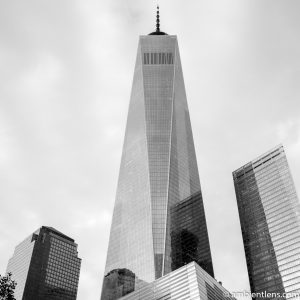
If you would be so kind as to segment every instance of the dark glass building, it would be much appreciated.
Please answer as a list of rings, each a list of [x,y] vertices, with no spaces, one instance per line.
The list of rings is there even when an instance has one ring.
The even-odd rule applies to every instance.
[[[8,262],[7,272],[12,272],[12,277],[17,283],[15,294],[16,300],[75,300],[77,295],[77,290],[80,271],[81,259],[78,258],[77,245],[73,239],[50,227],[42,226],[16,247],[13,256]]]
[[[300,293],[300,205],[298,200],[286,157],[283,146],[280,145],[245,165],[233,172],[233,176],[239,213],[247,265],[251,289],[252,293],[279,293],[285,296],[280,299],[288,299],[292,298],[291,293]],[[265,299],[274,299],[277,297],[273,296]]]
[[[166,34],[160,31],[158,22],[156,33],[140,37],[138,47],[125,136],[115,203],[111,228],[101,299],[116,299],[189,263],[195,261],[212,276],[214,276],[208,235],[195,151],[178,45],[176,36]]]
[[[171,269],[174,270],[191,262],[196,262],[207,272],[213,277],[213,268],[211,258],[211,254],[208,250],[205,241],[208,243],[207,237],[206,224],[203,204],[201,192],[197,192],[192,195],[172,206],[170,210],[171,228],[171,254],[172,262]]]

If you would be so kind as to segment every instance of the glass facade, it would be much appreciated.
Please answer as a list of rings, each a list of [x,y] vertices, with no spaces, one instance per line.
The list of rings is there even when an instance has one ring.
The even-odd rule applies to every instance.
[[[112,274],[119,274],[119,270],[126,269],[134,274],[135,282],[135,289],[147,282],[151,282],[191,261],[195,260],[213,276],[213,270],[197,165],[191,126],[176,35],[149,35],[140,37],[133,81],[125,136],[113,217],[110,235],[102,294],[102,299],[111,299],[104,296],[107,282],[111,282]],[[119,284],[123,281],[117,276]],[[175,249],[177,244],[181,249]],[[198,212],[192,214],[193,209]]]
[[[198,300],[235,300],[235,298],[218,282],[194,262],[188,264],[166,275],[149,284],[144,285],[141,289],[121,298],[121,300],[177,300],[181,299]]]
[[[174,270],[193,261],[199,264],[204,270],[210,274],[213,274],[213,269],[209,247],[208,234],[206,228],[206,223],[201,193],[198,192],[171,207],[170,215],[171,225],[171,246],[172,270]]]
[[[12,272],[13,279],[18,283],[15,292],[15,296],[16,300],[45,300],[56,299],[75,300],[77,295],[77,290],[80,270],[81,260],[78,256],[77,249],[77,244],[70,238],[53,228],[49,227],[43,226],[31,235],[16,247],[13,257],[9,260],[7,272]]]
[[[35,237],[38,232],[37,231],[31,235],[16,247],[12,258],[8,261],[7,272],[12,272],[13,278],[17,283],[14,295],[15,295],[16,300],[21,300],[23,296],[24,291],[31,260],[32,255],[35,243]]]
[[[233,172],[234,183],[239,212],[244,245],[251,289],[252,292],[300,293],[300,205],[289,169],[287,160],[283,146],[280,145],[263,155]],[[286,299],[292,298],[292,295],[286,295]]]

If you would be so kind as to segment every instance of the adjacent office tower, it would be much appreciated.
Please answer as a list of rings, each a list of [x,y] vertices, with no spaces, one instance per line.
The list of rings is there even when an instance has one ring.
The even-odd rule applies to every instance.
[[[140,36],[136,60],[124,143],[108,250],[102,292],[102,299],[111,299],[113,293],[119,297],[136,289],[139,284],[151,282],[180,267],[194,261],[212,276],[214,275],[196,158],[179,52],[176,36],[161,32],[159,28],[159,17],[157,16],[157,30],[146,36]]]
[[[15,296],[16,300],[75,300],[76,298],[80,270],[81,260],[78,256],[77,249],[77,245],[73,239],[50,227],[42,226],[22,242],[16,247],[13,256],[8,262],[7,272],[12,272],[12,277],[17,283],[15,291]]]
[[[233,175],[245,251],[251,290],[253,292],[270,292],[285,293],[300,292],[300,205],[298,200],[286,157],[283,146],[280,145],[249,163],[234,171]],[[291,297],[287,295],[287,299]]]

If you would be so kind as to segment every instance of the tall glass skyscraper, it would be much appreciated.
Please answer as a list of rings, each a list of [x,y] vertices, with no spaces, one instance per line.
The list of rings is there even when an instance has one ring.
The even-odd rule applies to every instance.
[[[81,261],[78,257],[77,248],[77,244],[69,237],[51,227],[42,226],[22,242],[16,247],[13,256],[8,262],[7,272],[12,272],[12,277],[17,283],[15,291],[15,296],[16,300],[76,300]]]
[[[300,205],[298,200],[286,157],[283,146],[280,145],[245,165],[233,172],[233,176],[240,219],[249,277],[251,289],[253,293],[267,292],[272,293],[288,293],[284,298],[289,299],[293,297],[289,293],[300,293]]]
[[[156,32],[145,36],[140,36],[137,54],[121,163],[105,270],[102,293],[102,299],[115,299],[136,289],[140,285],[151,282],[190,262],[195,261],[212,276],[214,275],[196,158],[179,52],[176,36],[160,32],[158,19]]]

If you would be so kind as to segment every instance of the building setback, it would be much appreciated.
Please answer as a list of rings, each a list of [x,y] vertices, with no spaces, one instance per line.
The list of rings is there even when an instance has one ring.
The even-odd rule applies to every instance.
[[[193,138],[180,58],[177,37],[160,31],[158,19],[157,28],[152,34],[140,36],[139,41],[132,87],[122,156],[105,269],[101,299],[117,299],[189,263],[194,261],[213,277],[214,275],[203,202]]]
[[[289,168],[286,156],[282,144],[245,165],[233,172],[233,176],[242,232],[247,265],[251,289],[253,293],[269,292],[286,293],[300,293],[300,206],[291,174]],[[292,298],[292,296],[287,294],[286,299]]]
[[[77,290],[80,270],[81,260],[78,256],[77,245],[74,240],[53,228],[42,226],[22,242],[16,247],[13,256],[9,261],[7,268],[7,272],[12,272],[12,277],[17,283],[15,294],[16,300],[48,300],[52,299],[69,300],[75,300],[77,295]]]

